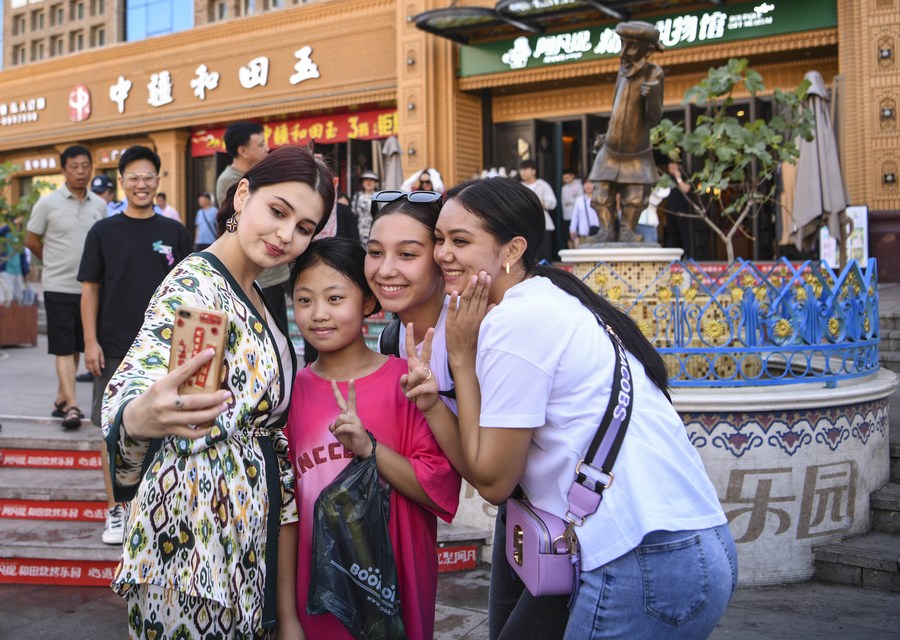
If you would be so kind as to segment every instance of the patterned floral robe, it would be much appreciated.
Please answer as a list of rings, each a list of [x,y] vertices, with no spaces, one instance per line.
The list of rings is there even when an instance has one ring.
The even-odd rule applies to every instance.
[[[111,380],[103,400],[103,431],[107,442],[117,500],[131,500],[122,559],[111,586],[123,596],[136,584],[151,584],[211,600],[238,611],[238,631],[251,634],[274,620],[274,570],[267,571],[266,560],[277,556],[277,525],[297,521],[292,472],[282,427],[287,417],[287,410],[272,424],[266,424],[272,410],[282,401],[286,381],[293,379],[297,361],[281,364],[273,337],[236,281],[216,257],[204,252],[185,258],[164,280],[149,303],[141,330],[123,362]],[[145,392],[152,382],[167,374],[174,312],[182,304],[225,311],[230,315],[222,387],[230,389],[234,397],[207,437],[196,440],[173,437],[151,443],[133,441],[120,426],[126,402]],[[279,505],[280,513],[270,512],[270,505]]]

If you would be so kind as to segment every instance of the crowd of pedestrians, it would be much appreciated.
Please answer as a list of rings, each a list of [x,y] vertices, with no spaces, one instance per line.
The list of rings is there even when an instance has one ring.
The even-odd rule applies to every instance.
[[[94,177],[88,149],[72,146],[61,155],[64,185],[38,202],[28,223],[27,247],[42,260],[49,344],[60,379],[52,410],[66,428],[78,428],[85,416],[75,401],[74,387],[80,353],[95,384],[90,422],[102,428],[109,514],[101,539],[124,548],[112,587],[127,600],[130,637],[353,638],[342,613],[312,613],[311,573],[317,497],[355,460],[373,459],[379,475],[391,491],[386,528],[397,567],[397,592],[405,637],[427,639],[433,635],[437,577],[436,520],[453,521],[462,477],[499,508],[495,530],[489,612],[491,638],[706,637],[722,614],[738,580],[734,545],[714,491],[669,399],[663,362],[632,321],[572,276],[551,266],[555,226],[561,221],[572,248],[592,237],[598,223],[590,182],[565,169],[559,198],[529,159],[518,167],[520,181],[498,176],[449,187],[434,167],[415,172],[399,190],[379,191],[379,174],[366,169],[348,205],[340,202],[336,167],[306,148],[288,146],[269,152],[261,125],[237,122],[224,135],[231,162],[219,177],[214,192],[198,193],[193,238],[159,189],[161,160],[149,147],[132,146],[120,156],[117,182],[125,199],[116,202],[116,183],[103,173]],[[604,498],[573,527],[581,573],[573,595],[533,596],[507,563],[507,500],[515,496],[563,519],[572,507],[567,496],[575,483]],[[171,335],[177,309],[183,305],[226,312],[229,320],[221,383],[215,392],[184,394],[181,386],[216,355],[207,349],[170,370]],[[612,471],[584,463],[584,453],[607,413],[622,410],[624,438]],[[365,318],[381,308],[393,316],[373,352],[361,333]],[[300,366],[288,335],[287,304],[306,346]],[[682,195],[686,190],[676,167],[667,167]],[[650,203],[657,208],[669,194],[659,193]]]

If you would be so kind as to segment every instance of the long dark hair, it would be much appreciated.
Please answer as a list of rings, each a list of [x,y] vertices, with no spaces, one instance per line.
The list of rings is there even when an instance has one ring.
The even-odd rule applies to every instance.
[[[537,264],[536,255],[544,236],[545,226],[544,211],[539,199],[532,191],[517,181],[503,178],[468,181],[447,191],[447,200],[455,199],[468,211],[480,219],[490,234],[503,244],[518,236],[523,237],[527,244],[522,260],[526,273],[547,278],[557,287],[577,299],[589,310],[598,316],[619,335],[626,349],[641,362],[648,376],[668,398],[668,378],[665,365],[660,355],[644,336],[631,318],[593,291],[573,274],[548,265]]]
[[[327,223],[333,208],[335,196],[331,172],[325,164],[315,158],[307,149],[300,147],[284,146],[271,152],[261,161],[244,174],[243,178],[248,180],[250,194],[264,186],[288,182],[300,182],[307,185],[320,195],[324,203],[324,209],[322,218],[315,228],[314,234],[319,233]],[[234,198],[240,179],[229,188],[224,201],[220,206],[216,219],[217,231],[219,235],[224,234],[226,222],[235,213]]]
[[[371,298],[375,303],[375,307],[370,314],[378,312],[381,308],[380,304],[368,284],[365,276],[364,265],[366,252],[357,241],[341,237],[331,237],[313,241],[306,250],[295,260],[291,270],[289,281],[292,290],[302,272],[319,264],[323,264],[334,269],[345,276],[359,288],[363,295],[364,300]]]

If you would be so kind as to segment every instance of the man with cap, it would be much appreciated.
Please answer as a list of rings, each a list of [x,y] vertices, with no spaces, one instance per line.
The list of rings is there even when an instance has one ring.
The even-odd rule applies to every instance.
[[[112,179],[105,174],[99,174],[92,179],[91,184],[91,191],[102,198],[106,204],[107,210],[107,217],[120,213],[125,210],[125,201],[115,201],[115,185]]]
[[[651,24],[640,21],[630,21],[617,24],[616,31],[622,40],[621,59],[609,125],[605,136],[599,137],[594,146],[599,150],[588,179],[596,184],[591,205],[597,211],[600,222],[600,231],[587,239],[587,244],[615,240],[615,227],[616,195],[620,199],[622,211],[618,242],[642,242],[641,236],[635,233],[635,227],[642,211],[646,208],[651,189],[658,179],[650,144],[650,130],[661,120],[663,100],[663,69],[647,60],[651,53],[664,49],[659,43],[659,31]]]
[[[364,247],[366,246],[373,220],[371,214],[371,200],[377,189],[379,177],[373,170],[366,170],[360,176],[362,189],[355,193],[351,202],[351,208],[357,220],[360,241]]]

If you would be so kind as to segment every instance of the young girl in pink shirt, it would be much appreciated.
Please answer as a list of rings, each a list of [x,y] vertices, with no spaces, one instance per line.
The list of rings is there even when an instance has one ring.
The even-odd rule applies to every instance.
[[[408,638],[425,640],[433,638],[437,577],[436,535],[437,517],[451,522],[458,505],[460,479],[441,450],[421,412],[406,398],[399,379],[409,372],[406,360],[374,353],[366,346],[362,332],[363,319],[380,308],[364,278],[365,251],[356,243],[339,237],[314,241],[295,264],[291,276],[295,320],[304,338],[319,351],[318,359],[297,374],[286,430],[296,474],[296,496],[300,526],[297,558],[286,558],[283,571],[296,572],[296,600],[300,624],[308,638],[352,638],[340,621],[331,614],[307,614],[315,500],[354,456],[369,457],[376,447],[366,431],[371,433],[377,444],[376,464],[380,476],[391,487],[389,531],[398,571],[402,618]]]

